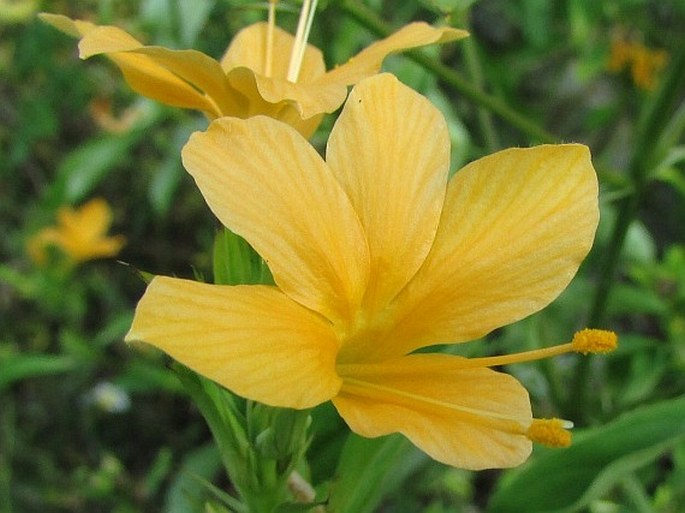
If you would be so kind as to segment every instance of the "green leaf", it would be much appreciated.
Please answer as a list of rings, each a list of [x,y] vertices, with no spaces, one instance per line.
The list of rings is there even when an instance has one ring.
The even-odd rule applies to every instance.
[[[73,357],[58,355],[32,354],[16,354],[0,359],[0,391],[21,380],[59,374],[73,370],[76,366],[76,361]]]
[[[315,503],[290,503],[282,504],[276,507],[275,513],[306,513],[310,512],[315,511],[317,507],[326,504],[322,502],[317,502]]]
[[[198,36],[204,27],[208,19],[215,2],[214,0],[186,0],[178,3],[177,6],[180,20],[179,25],[179,42],[185,47],[194,47]]]
[[[343,449],[336,473],[327,510],[330,513],[372,513],[387,494],[398,487],[423,458],[407,439],[398,434],[376,439],[363,438],[351,433]]]
[[[257,283],[268,284],[273,284],[273,279],[266,264],[244,239],[227,229],[222,229],[216,236],[213,249],[214,283],[219,284],[253,284]]]
[[[134,141],[133,137],[117,135],[108,135],[87,142],[69,154],[58,167],[54,185],[51,191],[51,200],[57,204],[70,203],[77,203],[83,200],[104,178],[113,167],[125,159]]]
[[[198,479],[212,480],[221,469],[221,458],[214,444],[208,444],[192,451],[184,458],[179,471],[171,483],[165,501],[164,513],[188,513],[194,511],[200,511],[199,505],[204,501],[206,494],[202,486],[198,486]]]
[[[685,396],[634,410],[603,426],[583,431],[575,436],[573,445],[566,449],[537,449],[534,458],[526,465],[504,476],[490,502],[488,512],[493,513],[522,512],[533,513],[537,512],[556,513],[576,511],[604,495],[614,486],[633,471],[649,463],[685,438]]]
[[[181,182],[184,172],[181,162],[180,153],[192,132],[206,129],[206,122],[201,118],[190,118],[175,128],[163,149],[166,156],[154,170],[148,191],[148,197],[156,215],[161,218],[167,215],[172,205],[178,188]]]

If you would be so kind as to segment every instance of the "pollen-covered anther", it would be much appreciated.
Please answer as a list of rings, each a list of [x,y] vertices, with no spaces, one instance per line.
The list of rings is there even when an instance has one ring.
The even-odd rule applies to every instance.
[[[531,441],[536,442],[549,447],[563,448],[571,445],[571,433],[567,430],[573,424],[556,418],[551,419],[534,419],[526,431],[526,435]]]
[[[618,338],[616,333],[607,330],[591,329],[583,329],[575,334],[572,341],[572,346],[574,351],[584,354],[593,353],[604,353],[612,351],[617,347]]]

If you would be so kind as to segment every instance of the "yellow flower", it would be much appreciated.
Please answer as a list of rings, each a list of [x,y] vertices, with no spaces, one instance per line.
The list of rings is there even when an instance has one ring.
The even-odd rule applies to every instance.
[[[139,93],[169,105],[203,111],[210,119],[226,116],[248,118],[257,115],[265,115],[290,124],[307,138],[316,130],[324,113],[334,112],[345,100],[348,86],[378,72],[385,57],[392,53],[430,44],[447,42],[466,37],[468,32],[451,28],[435,28],[423,23],[411,23],[385,39],[374,43],[344,64],[326,73],[322,51],[306,43],[305,34],[295,37],[273,25],[273,17],[269,23],[258,23],[246,27],[235,36],[222,59],[217,61],[200,52],[192,50],[173,50],[157,46],[146,46],[119,28],[111,26],[97,26],[89,22],[69,19],[65,16],[43,13],[40,18],[65,32],[81,39],[79,46],[81,59],[103,53],[118,65],[130,86]]]
[[[60,249],[74,264],[87,260],[116,255],[126,242],[123,236],[110,237],[106,235],[112,220],[112,213],[108,204],[102,199],[93,199],[76,210],[66,206],[59,209],[57,226],[45,228],[37,233],[28,241],[27,248],[29,254],[36,263],[41,264],[47,262],[47,248],[52,246]]]
[[[571,351],[600,351],[611,347],[613,334],[583,332],[569,344],[527,353],[480,359],[414,352],[435,344],[467,342],[543,308],[567,286],[592,243],[598,220],[597,179],[586,147],[575,144],[506,150],[466,165],[448,184],[449,140],[445,119],[427,100],[386,73],[362,81],[354,88],[329,137],[325,162],[296,130],[263,116],[245,120],[225,118],[214,121],[206,132],[194,133],[183,150],[183,160],[213,212],[227,227],[246,238],[268,263],[277,285],[220,286],[164,277],[154,278],[139,304],[127,340],[150,343],[193,369],[247,398],[278,407],[310,408],[330,399],[354,432],[371,438],[399,431],[433,458],[451,465],[473,469],[520,464],[531,452],[531,439],[559,446],[569,442],[562,421],[533,420],[528,392],[512,377],[488,368]]]
[[[652,90],[656,86],[658,74],[665,65],[668,59],[668,54],[663,50],[659,50],[651,49],[639,42],[630,40],[623,37],[617,36],[612,39],[610,55],[607,64],[607,69],[614,73],[619,73],[628,68],[635,85],[645,90]]]

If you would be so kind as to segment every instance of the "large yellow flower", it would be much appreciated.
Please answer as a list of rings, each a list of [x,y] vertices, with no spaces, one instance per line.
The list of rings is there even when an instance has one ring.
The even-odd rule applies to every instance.
[[[268,263],[277,285],[220,286],[164,277],[154,278],[139,304],[127,340],[147,342],[238,394],[276,407],[309,408],[331,399],[352,430],[369,438],[400,431],[436,460],[471,469],[517,465],[529,455],[532,439],[562,446],[570,441],[561,421],[533,420],[528,393],[515,379],[488,367],[574,350],[595,350],[597,337],[611,347],[610,337],[583,331],[569,344],[530,353],[478,359],[414,351],[433,344],[467,342],[543,308],[565,288],[591,246],[598,220],[597,182],[587,147],[575,144],[506,150],[479,160],[460,170],[448,184],[449,138],[444,118],[427,100],[386,73],[361,81],[353,90],[329,138],[325,162],[294,129],[263,116],[245,120],[225,118],[214,121],[206,132],[195,133],[183,150],[183,162],[196,181],[208,204],[222,223],[249,241]]]
[[[27,249],[32,259],[37,263],[42,264],[47,261],[47,248],[52,246],[60,249],[71,262],[77,263],[92,259],[114,256],[120,251],[126,240],[123,236],[106,236],[112,221],[112,211],[105,200],[96,198],[76,209],[66,206],[60,208],[57,215],[58,224],[53,227],[48,227],[41,230],[28,241]]]
[[[157,46],[145,46],[126,32],[114,26],[97,26],[89,22],[70,19],[64,16],[43,13],[40,18],[80,40],[79,47],[81,59],[103,53],[118,65],[130,86],[139,93],[169,105],[203,111],[210,119],[226,116],[242,118],[264,115],[286,122],[308,137],[316,130],[324,113],[333,112],[345,101],[348,86],[378,72],[385,57],[392,53],[435,43],[442,43],[466,37],[468,32],[451,28],[435,28],[420,22],[409,24],[387,38],[373,44],[341,66],[327,72],[321,51],[270,23],[258,23],[246,27],[235,36],[222,59],[217,61],[200,52],[192,50],[173,50]],[[298,48],[303,51],[294,69],[290,64],[292,55],[298,53]]]

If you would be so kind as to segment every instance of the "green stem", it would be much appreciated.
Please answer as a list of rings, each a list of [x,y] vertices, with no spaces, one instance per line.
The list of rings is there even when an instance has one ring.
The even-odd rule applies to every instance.
[[[630,473],[621,480],[621,487],[632,503],[637,513],[654,513],[654,509],[642,484],[633,473]]]
[[[615,283],[619,261],[630,224],[636,217],[641,206],[649,184],[649,174],[655,162],[654,148],[658,147],[657,143],[663,130],[667,125],[672,109],[685,85],[685,46],[671,61],[670,71],[664,78],[661,86],[645,105],[637,125],[634,150],[629,166],[628,172],[633,184],[631,194],[621,199],[617,208],[617,215],[608,246],[599,270],[598,283],[588,319],[588,326],[598,327],[603,324],[611,291]],[[580,420],[584,413],[584,406],[587,402],[591,386],[589,377],[591,357],[587,356],[579,360],[570,397],[572,403],[570,407],[574,417]]]
[[[406,53],[409,57],[467,98],[494,113],[504,120],[530,137],[536,142],[547,143],[558,143],[558,138],[548,133],[535,122],[511,108],[501,100],[484,92],[479,88],[466,80],[458,73],[452,69],[417,51],[413,51]],[[386,37],[392,33],[393,29],[373,11],[357,0],[342,0],[340,6],[348,15],[367,28],[382,37]]]
[[[14,445],[15,417],[16,417],[14,401],[7,397],[3,397],[3,409],[0,413],[0,513],[12,513],[12,496],[11,492],[12,474],[12,461],[14,450]]]
[[[481,90],[485,88],[485,82],[480,59],[478,53],[478,48],[474,39],[470,37],[461,42],[463,53],[467,69],[471,79],[477,87]],[[492,153],[500,149],[499,139],[493,123],[491,112],[480,105],[477,110],[478,123],[480,127],[481,134],[485,143],[487,153]],[[462,10],[452,14],[453,21],[451,25],[457,25],[468,29],[468,10]]]

